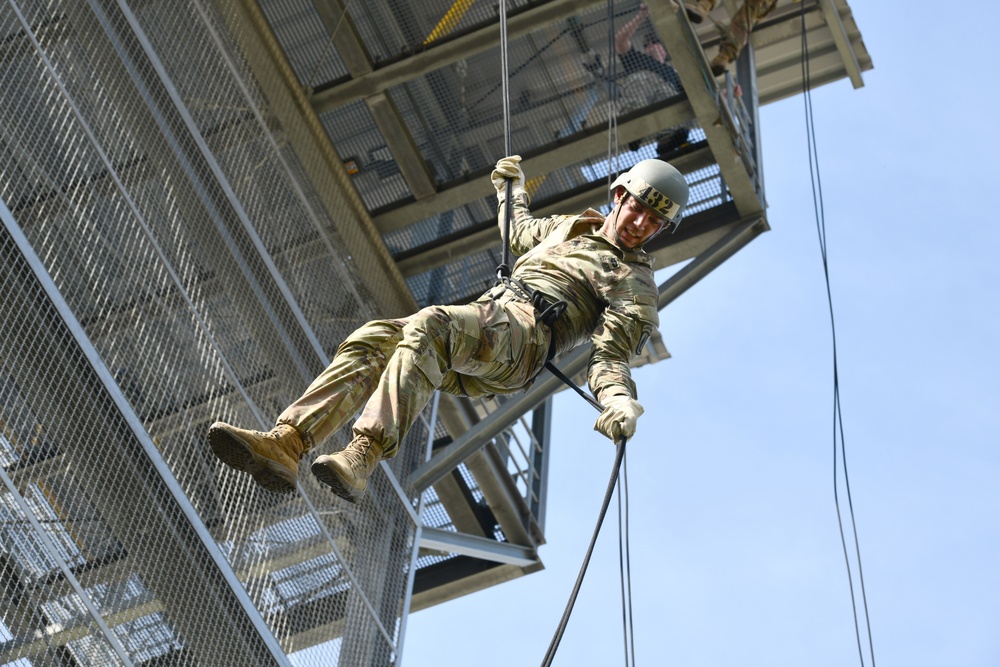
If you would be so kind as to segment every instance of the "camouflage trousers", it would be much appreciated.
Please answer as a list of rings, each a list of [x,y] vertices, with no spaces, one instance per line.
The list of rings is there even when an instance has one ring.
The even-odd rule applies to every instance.
[[[718,54],[713,60],[713,64],[725,65],[735,60],[748,41],[749,35],[756,23],[772,11],[776,5],[777,0],[745,0],[731,20],[728,28],[722,38]]]
[[[330,365],[276,421],[294,426],[311,449],[340,429],[363,407],[363,411],[353,427],[354,434],[366,435],[384,446],[383,458],[394,456],[403,437],[437,389],[454,394],[474,397],[512,393],[527,387],[544,366],[552,333],[546,325],[535,325],[533,307],[507,293],[495,301],[487,297],[465,306],[431,306],[408,318],[371,321],[357,330],[342,344]]]

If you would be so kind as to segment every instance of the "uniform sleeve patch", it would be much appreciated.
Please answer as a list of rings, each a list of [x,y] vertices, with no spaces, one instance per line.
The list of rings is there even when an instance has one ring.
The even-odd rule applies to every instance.
[[[633,295],[632,300],[634,304],[641,306],[657,306],[657,297],[646,295]]]

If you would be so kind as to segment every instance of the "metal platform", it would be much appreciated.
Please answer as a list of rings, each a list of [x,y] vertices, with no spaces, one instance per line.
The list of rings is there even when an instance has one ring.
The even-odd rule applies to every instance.
[[[204,442],[215,418],[263,429],[326,365],[345,336],[368,319],[408,315],[424,304],[466,302],[490,285],[501,254],[489,171],[503,152],[496,5],[459,0],[343,2],[339,0],[73,0],[12,0],[0,6],[0,366],[0,665],[288,664],[287,654],[324,643],[324,664],[390,665],[401,655],[409,612],[537,571],[543,542],[552,394],[562,387],[546,374],[527,393],[484,402],[441,395],[412,430],[395,460],[384,462],[364,503],[348,506],[304,473],[294,496],[271,495],[217,463]],[[666,44],[684,90],[646,90],[638,103],[608,59],[608,5],[588,0],[509,3],[512,132],[538,215],[607,206],[607,174],[654,155],[663,129],[685,126],[689,140],[668,156],[692,186],[690,213],[677,234],[655,240],[657,266],[680,266],[659,289],[661,309],[768,228],[757,119],[759,105],[801,92],[801,24],[806,21],[812,85],[848,78],[857,87],[871,63],[846,1],[782,1],[758,26],[731,74],[713,78],[707,66],[720,37],[715,22],[695,26],[671,3],[657,3],[633,41],[653,33]],[[655,336],[636,365],[669,358],[665,341]],[[586,366],[583,348],[558,361],[570,376]],[[639,2],[615,3],[615,28],[635,15]],[[617,160],[609,163],[608,117],[617,117]],[[726,0],[712,14],[723,25],[737,8]],[[321,452],[347,443],[341,432]],[[588,67],[603,52],[604,71]]]

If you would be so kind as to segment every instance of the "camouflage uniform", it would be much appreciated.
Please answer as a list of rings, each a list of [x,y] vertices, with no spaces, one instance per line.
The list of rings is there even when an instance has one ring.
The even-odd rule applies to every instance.
[[[293,425],[311,448],[341,428],[364,404],[364,410],[353,427],[355,434],[371,437],[384,448],[382,458],[392,457],[412,423],[436,390],[472,397],[511,393],[528,388],[551,354],[564,352],[590,339],[594,345],[587,379],[600,400],[602,395],[621,394],[637,397],[628,366],[632,356],[658,324],[657,297],[650,257],[645,252],[624,250],[597,233],[605,217],[591,209],[580,215],[532,218],[522,196],[516,196],[510,245],[513,252],[520,255],[511,276],[551,300],[565,300],[568,309],[551,327],[535,321],[535,307],[515,292],[498,285],[473,303],[462,306],[431,306],[408,318],[373,321],[358,329],[341,345],[334,360],[297,401],[280,414],[277,423]],[[503,228],[503,207],[499,216]]]
[[[731,20],[728,28],[722,37],[718,54],[712,60],[712,69],[714,74],[721,74],[727,65],[735,60],[748,41],[749,35],[756,23],[772,11],[777,4],[777,0],[745,0]]]

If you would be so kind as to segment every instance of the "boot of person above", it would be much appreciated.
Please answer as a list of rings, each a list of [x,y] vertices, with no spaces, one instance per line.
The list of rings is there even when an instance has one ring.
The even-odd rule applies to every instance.
[[[737,58],[742,47],[738,43],[728,32],[723,38],[720,44],[718,52],[711,61],[710,65],[711,71],[714,76],[719,76],[723,75],[730,64]]]
[[[707,18],[709,13],[714,9],[717,0],[697,0],[697,2],[689,2],[685,3],[685,9],[690,21],[694,23],[700,24]]]
[[[720,53],[714,57],[710,64],[712,74],[717,77],[723,75],[731,61],[729,57],[726,54]]]
[[[310,468],[319,481],[329,486],[339,496],[351,502],[357,503],[365,493],[368,479],[381,459],[383,446],[365,435],[356,435],[345,449],[330,455],[322,455],[317,458]]]
[[[294,492],[298,471],[298,463],[308,449],[297,430],[288,424],[278,424],[269,433],[243,429],[221,422],[216,422],[209,429],[209,440],[212,450],[221,461],[233,469],[250,474],[259,485],[273,492],[286,493]]]

